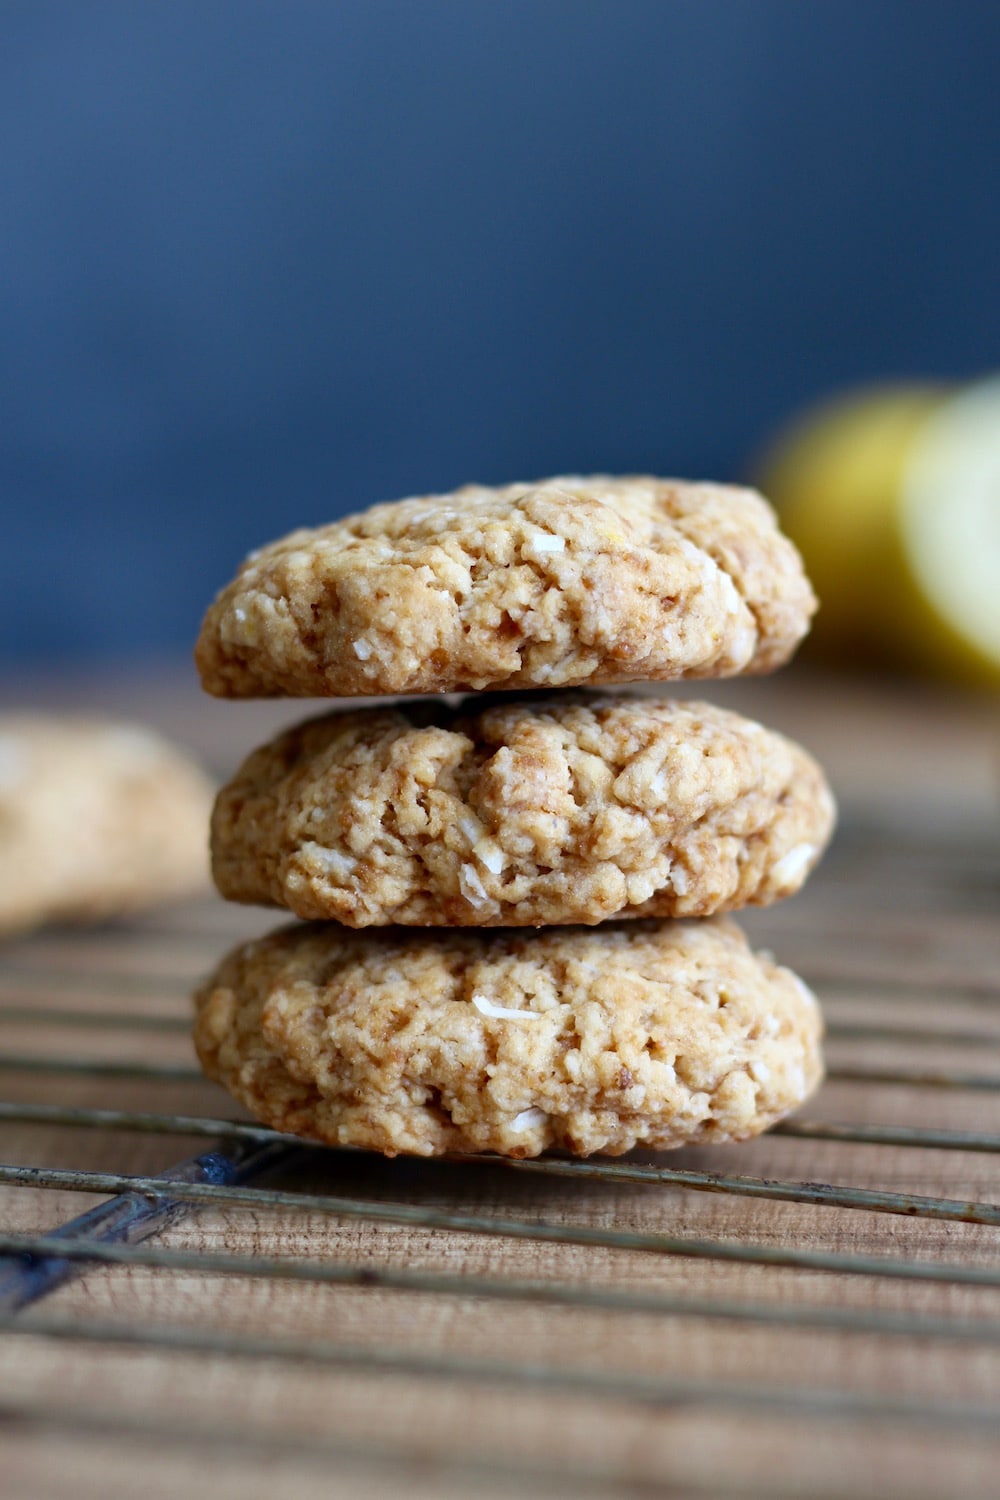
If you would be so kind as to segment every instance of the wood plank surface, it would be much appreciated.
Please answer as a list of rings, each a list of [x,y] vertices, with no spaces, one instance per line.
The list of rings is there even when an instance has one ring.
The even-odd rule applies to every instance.
[[[829,1080],[790,1132],[738,1146],[628,1158],[637,1163],[733,1178],[723,1190],[621,1176],[564,1176],[500,1163],[387,1161],[360,1153],[304,1151],[239,1197],[199,1203],[124,1264],[95,1265],[6,1321],[0,1348],[0,1446],[4,1495],[97,1497],[188,1493],[383,1496],[656,1494],[973,1496],[992,1492],[1000,1449],[1000,820],[1000,714],[997,703],[918,689],[815,678],[792,671],[773,681],[698,686],[697,692],[799,736],[826,763],[842,804],[841,831],[827,860],[798,899],[745,919],[752,936],[816,987],[827,1013]],[[226,1094],[197,1075],[187,1035],[190,988],[232,942],[275,926],[276,914],[228,907],[210,897],[93,931],[61,929],[11,941],[0,950],[0,1102],[214,1120],[241,1118]],[[161,725],[225,773],[267,732],[310,711],[309,704],[222,705],[201,698],[186,674],[166,672],[7,683],[4,701],[108,709]],[[182,1130],[0,1119],[4,1165],[151,1177],[215,1143]],[[0,1183],[0,1233],[36,1236],[108,1198],[68,1185]],[[910,1196],[910,1213],[857,1206],[855,1189]],[[869,1126],[892,1127],[889,1140],[827,1138],[810,1123],[862,1137]],[[431,1210],[485,1221],[458,1229],[420,1223]],[[795,1183],[818,1184],[811,1201],[783,1201]],[[291,1207],[268,1200],[276,1188],[298,1194]]]

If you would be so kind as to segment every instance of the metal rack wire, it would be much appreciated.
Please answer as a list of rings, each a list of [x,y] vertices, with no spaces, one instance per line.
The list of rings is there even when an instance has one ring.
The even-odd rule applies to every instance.
[[[109,1084],[143,1088],[146,1098],[161,1088],[210,1088],[182,1054],[188,981],[231,937],[230,919],[206,907],[195,933],[149,922],[113,933],[22,945],[0,960],[0,1022],[8,1034],[31,1028],[32,1050],[0,1045],[0,1073],[21,1097],[0,1100],[0,1128],[32,1141],[53,1130],[61,1141],[94,1136],[110,1148],[123,1137],[209,1141],[210,1149],[170,1171],[136,1172],[25,1161],[0,1165],[0,1188],[110,1198],[61,1228],[0,1232],[0,1332],[71,1345],[157,1350],[485,1387],[561,1392],[655,1409],[764,1414],[1000,1438],[1000,1406],[987,1383],[980,1399],[724,1378],[606,1368],[394,1345],[144,1319],[95,1317],[58,1298],[55,1312],[41,1304],[86,1271],[146,1270],[160,1278],[195,1276],[222,1285],[240,1278],[493,1303],[747,1328],[859,1335],[1000,1352],[1000,1297],[988,1311],[924,1310],[852,1300],[839,1292],[850,1281],[1000,1292],[996,1236],[944,1256],[896,1237],[864,1253],[781,1238],[756,1239],[739,1223],[739,1205],[761,1200],[815,1211],[848,1210],[882,1226],[886,1214],[921,1225],[1000,1227],[1000,1202],[910,1190],[909,1154],[943,1152],[962,1162],[1000,1152],[1000,1116],[988,1114],[1000,1085],[1000,1038],[979,953],[973,981],[957,976],[951,991],[982,1019],[930,1025],[927,987],[837,975],[836,942],[825,947],[825,998],[869,982],[894,1002],[863,1015],[830,1001],[833,1091],[907,1091],[907,1098],[981,1099],[984,1129],[927,1123],[924,1102],[918,1120],[810,1117],[787,1123],[769,1137],[773,1154],[783,1142],[817,1143],[855,1168],[855,1148],[891,1149],[899,1178],[868,1186],[651,1161],[469,1158],[432,1167],[434,1193],[394,1193],[391,1168],[368,1193],[357,1153],[349,1193],[295,1184],[295,1175],[351,1158],[308,1148],[252,1123],[210,1111],[107,1105],[100,1093]],[[305,1214],[379,1230],[381,1226],[600,1252],[634,1252],[667,1261],[845,1278],[812,1299],[623,1286],[588,1277],[494,1275],[346,1257],[204,1249],[151,1240],[205,1209],[265,1216]],[[542,1211],[483,1211],[466,1205],[470,1173],[538,1182],[548,1191],[567,1179],[599,1193],[615,1188],[720,1196],[728,1203],[735,1232],[698,1234],[677,1223],[652,1230],[611,1224],[590,1196],[556,1218]],[[920,924],[967,889],[960,849],[946,842],[922,851],[919,873],[909,872],[910,916]],[[0,1411],[39,1426],[83,1421],[79,1410],[21,1400],[8,1390]],[[795,941],[806,948],[822,930],[822,896],[798,918]],[[894,1060],[900,1048],[929,1046],[948,1057],[974,1048],[975,1062]],[[1000,862],[979,849],[976,879],[1000,889]],[[156,976],[142,965],[152,947],[171,953],[177,972]],[[981,944],[996,936],[988,900],[977,917]],[[61,1100],[59,1081],[89,1092],[89,1103]],[[850,879],[834,868],[831,902],[842,901]],[[872,896],[861,884],[853,898],[859,906]],[[156,1432],[152,1413],[142,1430]]]

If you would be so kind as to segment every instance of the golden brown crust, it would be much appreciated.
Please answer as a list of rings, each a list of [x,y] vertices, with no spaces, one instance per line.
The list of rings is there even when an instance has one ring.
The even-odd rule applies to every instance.
[[[307,722],[253,753],[217,799],[212,825],[213,873],[226,899],[283,906],[307,919],[330,918],[349,925],[515,926],[597,922],[621,916],[700,916],[773,901],[801,887],[833,829],[833,801],[819,766],[798,745],[738,715],[702,703],[571,693],[549,697],[465,701],[456,709],[437,701],[333,713]]]
[[[205,829],[214,787],[186,755],[143,727],[38,714],[0,716],[0,933],[9,933],[54,920],[95,920],[198,891],[207,884],[208,866]]]
[[[295,925],[233,951],[198,994],[195,1044],[206,1074],[225,1085],[256,1118],[279,1129],[331,1144],[410,1154],[492,1151],[520,1158],[554,1147],[582,1155],[742,1139],[761,1132],[799,1105],[817,1087],[822,1074],[820,1013],[812,995],[792,973],[751,952],[741,931],[727,919],[696,922],[642,922],[588,929],[481,933],[399,930],[357,933],[327,924]]]
[[[300,530],[250,556],[207,612],[195,653],[204,688],[217,696],[348,696],[617,683],[770,671],[787,660],[804,634],[816,604],[797,552],[779,530],[768,503],[751,490],[640,477],[611,478],[560,478],[493,489],[471,485],[450,495],[422,497],[383,505],[316,530]]]

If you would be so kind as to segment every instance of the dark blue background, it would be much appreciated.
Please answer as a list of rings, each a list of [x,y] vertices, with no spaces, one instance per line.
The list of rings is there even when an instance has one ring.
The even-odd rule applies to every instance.
[[[246,549],[290,528],[411,491],[598,467],[731,477],[790,410],[845,382],[894,374],[970,375],[1000,363],[1000,7],[995,0],[333,0],[7,3],[0,8],[0,652],[8,658],[85,656],[188,647],[204,606]]]

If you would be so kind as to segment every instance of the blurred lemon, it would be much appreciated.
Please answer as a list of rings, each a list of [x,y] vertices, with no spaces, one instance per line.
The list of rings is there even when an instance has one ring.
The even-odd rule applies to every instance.
[[[763,465],[762,488],[776,504],[786,530],[800,548],[822,604],[814,632],[815,644],[828,658],[860,667],[885,664],[931,671],[957,679],[1000,686],[1000,378],[957,391],[927,384],[871,389],[810,413],[779,441]]]

